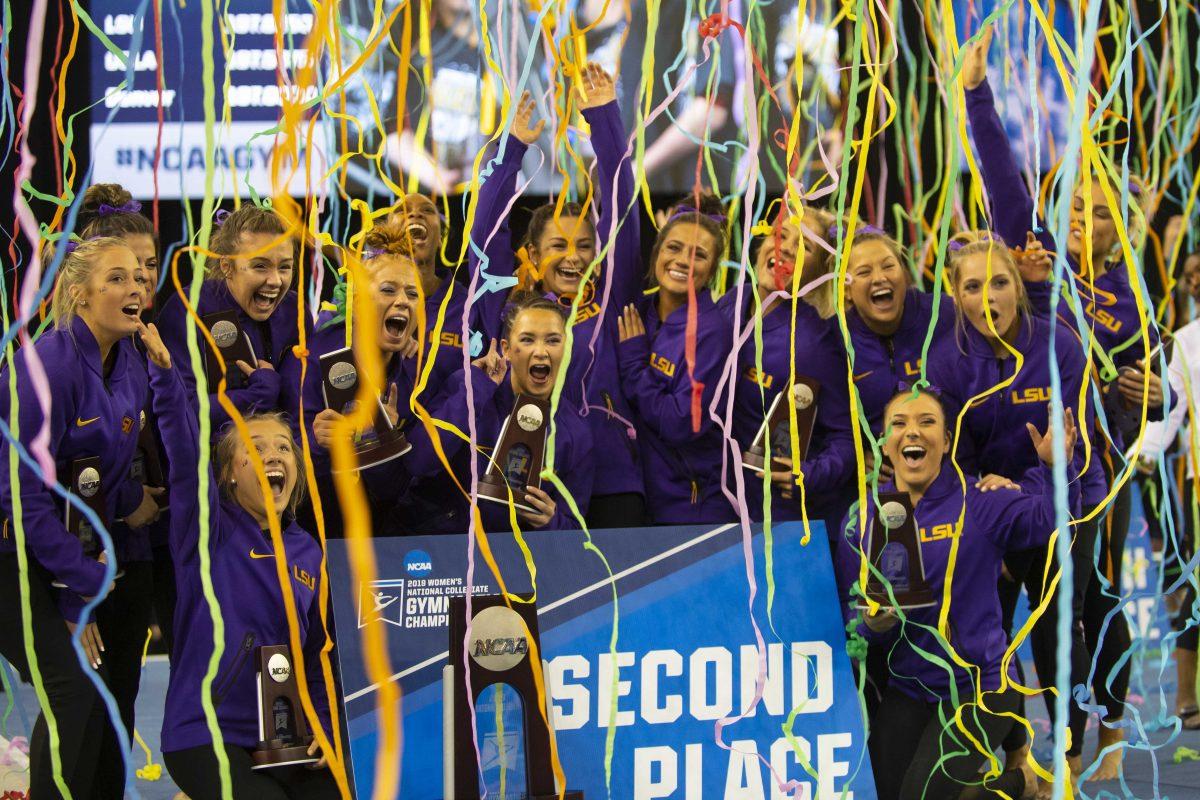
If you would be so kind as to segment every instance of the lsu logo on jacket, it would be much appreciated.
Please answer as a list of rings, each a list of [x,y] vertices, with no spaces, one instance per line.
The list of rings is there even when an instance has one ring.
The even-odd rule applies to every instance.
[[[655,369],[661,372],[668,377],[673,377],[676,371],[676,365],[664,356],[652,353],[650,357],[650,365]]]

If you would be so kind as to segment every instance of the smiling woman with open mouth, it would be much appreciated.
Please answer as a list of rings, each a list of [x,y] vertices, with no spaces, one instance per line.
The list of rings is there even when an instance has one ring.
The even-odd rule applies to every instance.
[[[208,261],[208,276],[202,286],[196,313],[201,317],[218,312],[233,311],[239,330],[247,336],[259,363],[255,364],[226,364],[227,396],[242,415],[288,407],[281,400],[279,375],[274,371],[287,359],[293,358],[291,351],[299,339],[296,291],[292,290],[296,265],[296,243],[282,218],[275,211],[246,202],[231,214],[220,213],[210,244],[213,254]],[[192,372],[186,334],[187,325],[193,324],[181,298],[173,292],[160,311],[157,325],[187,388],[193,392],[196,380]],[[216,397],[217,386],[209,385],[212,429],[214,437],[231,420]],[[311,336],[311,321],[305,314],[306,335]]]
[[[533,398],[549,406],[564,356],[566,335],[565,316],[558,303],[529,293],[508,303],[499,343],[494,338],[487,353],[472,361],[470,369],[452,376],[443,392],[430,403],[431,415],[464,431],[472,428],[476,431],[479,451],[473,453],[460,437],[442,437],[441,444],[459,485],[471,486],[473,458],[478,475],[483,475],[498,452],[500,432],[521,397]],[[426,533],[462,532],[470,523],[470,507],[461,491],[442,469],[440,462],[414,443],[414,451],[405,458],[414,482],[407,493],[408,504],[403,510],[407,531]],[[598,453],[594,451],[590,427],[571,398],[562,393],[544,425],[554,425],[554,471],[581,513],[586,515]],[[525,529],[567,530],[581,527],[557,488],[545,483],[541,485],[510,485],[519,523]],[[511,531],[509,504],[484,502],[478,505],[486,531]]]
[[[416,417],[408,401],[418,380],[418,335],[423,331],[425,307],[418,267],[413,260],[409,230],[392,221],[371,229],[364,238],[366,256],[362,262],[366,280],[358,285],[369,292],[377,325],[373,337],[366,336],[363,316],[356,317],[352,346],[356,364],[363,365],[362,350],[373,341],[383,365],[382,401],[392,424],[413,432],[409,440],[415,449],[430,449],[424,429],[413,425]],[[329,450],[345,410],[325,408],[321,357],[347,346],[347,295],[339,295],[332,310],[321,311],[308,345],[308,357],[301,390],[301,361],[289,359],[281,370],[284,402],[298,442],[301,423],[306,427],[327,536],[339,537],[343,534],[342,519],[333,477]],[[366,487],[373,520],[386,520],[400,494],[395,489],[408,481],[406,462],[422,455],[409,452],[405,457],[359,471]],[[299,510],[301,524],[316,525],[312,504],[305,503]]]
[[[873,431],[877,434],[882,433],[882,411],[899,382],[914,382],[922,371],[923,356],[930,327],[934,342],[952,329],[954,319],[951,301],[944,295],[936,304],[934,297],[914,286],[907,256],[900,244],[879,228],[860,225],[855,230],[852,245],[845,259],[846,298],[850,306],[846,315],[853,353],[852,367],[854,384]],[[839,251],[846,231],[843,225],[829,230],[828,241]],[[828,258],[836,263],[840,255],[833,253]]]
[[[833,265],[814,238],[813,231],[826,232],[834,219],[830,213],[808,206],[795,212],[782,206],[768,234],[760,239],[753,274],[756,284],[730,288],[717,303],[737,327],[742,340],[734,389],[733,431],[743,453],[750,448],[778,395],[788,389],[792,376],[817,382],[820,388],[809,448],[800,467],[804,477],[804,496],[809,519],[824,519],[831,539],[852,499],[849,478],[854,473],[855,455],[851,433],[844,349],[836,319],[822,313],[830,308],[830,280],[795,297]],[[803,515],[790,446],[787,452],[773,452],[769,479],[772,483],[771,519],[776,522],[802,519]],[[747,496],[760,495],[765,474],[746,473]],[[764,518],[761,502],[747,502],[752,520]],[[761,326],[761,349],[754,334],[755,326]]]
[[[618,352],[622,383],[635,415],[645,472],[647,505],[655,524],[719,523],[736,519],[735,510],[724,494],[722,482],[723,433],[709,415],[722,370],[732,348],[731,323],[713,299],[710,289],[725,249],[723,222],[689,208],[679,208],[662,227],[650,255],[650,273],[658,290],[625,307],[618,323],[620,342]],[[694,332],[688,320],[691,313],[695,313]],[[689,346],[689,337],[694,336],[694,348]]]
[[[615,78],[593,63],[583,73],[578,103],[589,126],[591,143],[596,155],[592,200],[598,211],[598,224],[594,225],[591,210],[576,203],[549,202],[535,209],[521,245],[524,264],[519,271],[512,253],[508,208],[525,152],[536,142],[544,123],[536,119],[537,106],[531,96],[522,97],[505,143],[489,153],[496,166],[482,182],[471,239],[487,256],[489,275],[520,277],[519,291],[536,291],[572,312],[572,350],[562,392],[586,410],[597,452],[605,452],[606,468],[597,471],[588,520],[591,527],[608,528],[641,525],[646,517],[641,460],[631,422],[633,415],[620,380],[617,362],[617,320],[621,309],[640,294],[640,227],[637,213],[630,213],[636,187],[631,158],[625,158],[626,136],[616,98]],[[492,316],[490,335],[498,335],[499,314]]]
[[[236,796],[254,795],[249,786],[290,796],[302,786],[305,797],[331,799],[340,796],[334,778],[324,763],[322,733],[307,748],[307,769],[254,771],[251,751],[260,744],[260,688],[255,647],[290,644],[289,609],[294,616],[302,652],[288,651],[288,660],[303,661],[307,690],[322,730],[331,731],[328,696],[319,654],[327,642],[320,606],[323,553],[316,539],[295,522],[294,511],[303,493],[302,459],[287,420],[279,412],[246,415],[247,439],[234,427],[222,433],[215,448],[213,474],[208,475],[207,522],[202,523],[198,497],[199,423],[180,374],[153,325],[140,328],[149,358],[154,409],[163,439],[171,442],[169,478],[173,497],[193,499],[177,505],[171,518],[169,540],[176,568],[180,630],[189,634],[178,638],[167,689],[162,736],[163,757],[170,774],[182,791],[198,800],[220,796],[220,766],[200,696],[211,693],[227,765]],[[209,685],[205,675],[213,642],[213,623],[206,600],[199,547],[202,524],[207,524],[211,545],[208,550],[210,584],[223,613],[224,647],[216,679]],[[285,594],[278,578],[280,566],[290,585]]]
[[[1007,131],[997,112],[988,77],[988,53],[994,29],[989,25],[965,52],[962,78],[970,129],[993,215],[992,223],[997,234],[1011,245],[1044,257],[1021,259],[1021,277],[1034,314],[1082,332],[1075,346],[1102,377],[1106,425],[1090,431],[1098,452],[1110,446],[1113,454],[1125,453],[1127,445],[1139,439],[1144,422],[1162,420],[1164,412],[1161,378],[1155,373],[1161,340],[1156,324],[1145,324],[1139,306],[1140,288],[1125,260],[1118,222],[1124,214],[1130,252],[1138,252],[1153,194],[1136,175],[1122,175],[1107,188],[1119,201],[1111,206],[1103,183],[1110,179],[1094,172],[1092,164],[1083,164],[1071,197],[1066,242],[1057,242],[1039,204],[1031,194],[1013,154]],[[1100,726],[1096,769],[1090,770],[1093,781],[1119,777],[1124,729],[1120,723],[1125,707],[1129,635],[1116,593],[1104,590],[1096,564],[1123,564],[1125,536],[1130,527],[1131,481],[1120,481],[1114,501],[1103,515],[1091,514],[1121,471],[1106,464],[1121,460],[1119,455],[1095,460],[1111,474],[1092,478],[1105,484],[1086,493],[1084,512],[1101,531],[1099,560],[1094,563],[1086,525],[1077,544],[1088,556],[1078,565],[1073,610],[1086,629],[1086,640],[1096,652],[1096,663],[1089,668],[1098,702],[1106,708],[1105,724]],[[1073,775],[1080,775],[1086,766],[1080,753],[1086,716],[1075,701],[1071,701],[1073,738],[1067,758]],[[1069,283],[1060,287],[1058,306],[1053,306],[1053,255],[1061,251],[1068,268],[1063,274]],[[1082,314],[1080,324],[1068,298],[1076,294]],[[1105,580],[1114,580],[1111,566]]]
[[[58,468],[58,479],[84,504],[92,497],[92,509],[107,528],[121,518],[131,528],[141,528],[158,515],[153,495],[130,474],[138,438],[135,426],[148,399],[145,365],[131,338],[140,324],[137,315],[144,302],[145,276],[133,251],[120,238],[100,237],[81,242],[63,258],[51,305],[54,325],[34,342],[15,351],[0,373],[5,386],[13,385],[17,403],[6,390],[0,397],[0,416],[19,433],[19,442],[31,452],[44,430],[50,434],[43,441]],[[0,652],[28,682],[35,666],[45,684],[48,707],[57,722],[60,770],[75,797],[94,797],[116,777],[118,788],[124,784],[118,747],[116,766],[101,763],[103,729],[111,727],[105,709],[70,640],[85,599],[107,596],[115,587],[106,580],[106,564],[115,554],[101,548],[100,535],[81,523],[78,506],[70,513],[75,524],[64,524],[65,506],[41,474],[19,462],[7,436],[0,445],[0,530]],[[40,719],[32,734],[30,777],[34,796],[58,797],[46,720]],[[79,633],[92,669],[109,670],[94,620]],[[29,617],[25,617],[14,523],[17,510],[25,533]],[[52,400],[44,413],[30,354],[41,360],[43,386]],[[24,641],[24,623],[33,631],[33,641]],[[37,657],[33,666],[27,657],[26,644]],[[19,464],[14,475],[9,464]]]
[[[879,484],[879,492],[906,492],[911,500],[924,576],[935,599],[934,605],[904,611],[882,607],[860,614],[850,588],[858,578],[877,510],[875,501],[868,500],[866,527],[859,528],[857,511],[846,517],[840,529],[849,533],[838,541],[838,575],[848,622],[858,621],[858,633],[883,648],[890,677],[883,698],[873,717],[868,744],[880,798],[957,797],[967,785],[980,785],[980,768],[1014,726],[1022,695],[1006,681],[1018,678],[1013,660],[1005,660],[1008,640],[1002,628],[1000,600],[993,590],[1006,552],[1045,545],[1056,528],[1055,484],[1051,467],[1057,459],[1071,461],[1076,434],[1072,409],[1064,411],[1064,441],[1057,446],[1052,435],[1031,428],[1024,445],[1037,462],[1023,475],[1020,487],[1010,482],[991,491],[980,488],[970,474],[964,483],[946,459],[953,443],[941,399],[927,390],[905,389],[894,396],[884,410],[887,432],[883,445],[895,468],[894,480]],[[987,796],[1034,797],[1039,786],[1031,766],[1024,760],[981,786]],[[1073,512],[1079,511],[1079,483],[1068,466],[1068,499]],[[949,591],[945,637],[938,634],[942,602]],[[957,725],[942,725],[950,717],[959,721]]]

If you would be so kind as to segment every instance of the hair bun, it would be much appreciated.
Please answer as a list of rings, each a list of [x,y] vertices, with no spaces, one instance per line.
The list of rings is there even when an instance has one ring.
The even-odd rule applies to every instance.
[[[371,251],[375,256],[386,255],[394,255],[403,256],[411,259],[413,255],[412,242],[406,227],[398,223],[392,222],[386,222],[373,228],[364,235],[364,249]]]
[[[124,206],[133,202],[133,196],[126,188],[119,184],[113,183],[105,183],[101,184],[94,184],[85,191],[81,209],[81,213],[89,217],[97,216],[101,205],[106,205],[114,208]]]

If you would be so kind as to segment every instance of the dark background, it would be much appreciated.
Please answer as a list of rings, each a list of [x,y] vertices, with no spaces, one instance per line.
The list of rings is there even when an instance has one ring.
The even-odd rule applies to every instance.
[[[36,160],[30,182],[39,192],[60,197],[64,194],[62,161],[52,114],[62,92],[68,113],[86,106],[89,101],[89,58],[86,50],[91,44],[91,34],[81,27],[76,43],[76,53],[65,73],[61,64],[70,45],[74,25],[68,5],[62,0],[48,0],[39,70],[40,80],[36,98],[26,93],[24,75],[33,0],[17,0],[13,7],[13,30],[3,32],[7,53],[6,75],[18,118],[26,104],[33,103],[34,114],[24,142]],[[15,125],[10,117],[2,129],[4,201],[0,202],[6,290],[11,301],[14,290],[14,273],[28,263],[29,249],[24,237],[17,237],[11,198],[20,190],[15,181],[19,159]],[[878,176],[878,158],[886,153],[891,165],[881,198],[876,192],[876,181],[868,181],[864,197],[864,213],[870,214],[880,203],[903,204],[912,192],[916,178],[895,168],[897,148],[904,145],[893,136],[872,142],[867,175]],[[183,205],[177,201],[160,201],[146,206],[145,212],[157,221],[163,246],[182,240],[184,233]],[[75,157],[74,188],[80,192],[89,163],[88,135],[90,116],[86,111],[74,119],[75,138],[71,150]],[[462,238],[462,204],[451,197],[449,223],[451,252],[456,252]],[[1145,25],[1161,13],[1156,1],[1139,0],[1130,8]],[[55,205],[24,193],[38,222],[52,220]],[[937,144],[931,137],[918,143],[922,163],[931,164],[938,160]],[[515,236],[523,232],[528,211],[543,198],[529,197],[514,219]],[[1152,226],[1160,230],[1170,216],[1180,210],[1168,199],[1159,210]],[[1189,14],[1186,40],[1194,47],[1200,36],[1195,14]],[[1153,268],[1145,271],[1152,296],[1162,296],[1161,281]],[[1142,46],[1156,59],[1163,45],[1162,38],[1153,33]],[[657,195],[652,198],[655,208],[664,208],[678,198],[674,195]],[[897,65],[900,87],[908,80],[910,69],[902,58]],[[848,22],[842,29],[842,43],[851,41],[852,33]],[[1106,39],[1101,50],[1112,60],[1111,44]],[[642,236],[647,252],[652,243],[649,236]],[[905,23],[912,26],[919,17],[914,14]],[[199,202],[193,202],[192,214],[199,214]],[[1151,87],[1143,87],[1145,97],[1151,98]],[[919,28],[909,34],[923,35]]]

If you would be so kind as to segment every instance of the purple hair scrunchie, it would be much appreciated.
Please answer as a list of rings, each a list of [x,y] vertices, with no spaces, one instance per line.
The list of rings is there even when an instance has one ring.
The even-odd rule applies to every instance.
[[[219,209],[214,212],[212,220],[215,226],[220,227],[225,223],[231,214],[230,210],[224,209]]]
[[[668,224],[684,216],[691,214],[697,214],[720,224],[724,224],[728,221],[727,217],[723,215],[713,214],[706,214],[691,206],[677,206],[675,213],[667,220]]]
[[[116,207],[106,203],[102,203],[97,207],[96,216],[108,216],[116,214],[133,214],[140,213],[142,207],[141,203],[135,200],[130,201]]]
[[[856,233],[861,234],[886,236],[887,232],[880,227],[869,224],[858,226]],[[826,230],[826,236],[828,241],[836,241],[842,238],[844,231],[839,223],[835,223]]]

